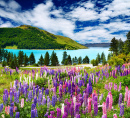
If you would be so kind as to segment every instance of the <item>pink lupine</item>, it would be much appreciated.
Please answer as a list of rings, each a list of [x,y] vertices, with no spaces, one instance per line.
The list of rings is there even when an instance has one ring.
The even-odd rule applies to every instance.
[[[109,95],[109,110],[113,109],[112,108],[112,105],[113,101],[111,92],[110,91],[108,97]]]
[[[125,96],[124,101],[127,101],[128,97],[128,87],[126,85],[125,92]]]
[[[88,98],[88,113],[91,113],[91,103],[92,99],[90,98]]]
[[[130,89],[128,92],[128,96],[127,107],[130,107]]]
[[[24,98],[22,98],[21,101],[21,108],[25,107],[24,106]]]
[[[117,115],[115,114],[114,113],[113,118],[117,118]]]
[[[104,101],[102,107],[103,111],[103,115],[106,114],[107,114],[106,109],[106,103]]]

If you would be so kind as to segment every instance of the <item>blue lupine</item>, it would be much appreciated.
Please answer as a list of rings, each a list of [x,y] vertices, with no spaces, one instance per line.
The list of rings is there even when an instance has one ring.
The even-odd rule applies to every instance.
[[[3,108],[3,104],[4,103],[0,104],[0,112],[2,112]]]
[[[124,103],[120,104],[120,112],[119,116],[123,116],[124,114],[124,104],[122,104]]]
[[[34,103],[36,107],[37,101],[37,97],[34,97]]]
[[[55,104],[56,100],[55,96],[52,96],[52,106],[55,107]]]
[[[13,107],[10,107],[9,113],[11,118],[12,116],[13,118]]]
[[[12,91],[10,91],[10,103],[12,103],[12,99],[13,95]]]
[[[45,91],[45,95],[49,95],[49,89],[46,89]]]
[[[41,105],[42,99],[42,93],[39,93],[38,100],[38,105]]]
[[[29,91],[28,96],[28,100],[31,101],[32,99],[32,91]]]
[[[121,102],[122,104],[122,100],[123,98],[122,93],[120,93],[119,96],[119,103],[118,101],[120,107]]]
[[[36,106],[33,102],[32,105],[31,110],[34,110]]]
[[[35,110],[31,110],[31,118],[35,118]]]
[[[16,112],[15,118],[19,118],[20,114],[19,112]]]

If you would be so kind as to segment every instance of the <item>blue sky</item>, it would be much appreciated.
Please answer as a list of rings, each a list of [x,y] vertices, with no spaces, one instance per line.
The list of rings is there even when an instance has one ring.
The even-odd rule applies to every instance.
[[[52,33],[57,35],[61,35],[72,38],[74,40],[82,44],[89,43],[110,42],[113,37],[120,38],[124,41],[126,40],[126,35],[130,29],[130,0],[45,0],[0,0],[0,27],[15,27],[21,25],[31,25],[48,31]]]

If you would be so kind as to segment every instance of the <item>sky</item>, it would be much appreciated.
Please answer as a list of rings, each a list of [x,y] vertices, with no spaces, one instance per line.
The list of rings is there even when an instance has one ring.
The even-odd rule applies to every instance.
[[[126,39],[126,35],[130,29],[130,0],[0,0],[0,27],[16,27],[22,25],[29,25],[34,26],[47,31],[56,35],[60,35],[68,37],[82,44],[91,43],[105,43],[110,42],[113,37],[116,37],[116,39],[120,39],[121,38],[124,42]]]

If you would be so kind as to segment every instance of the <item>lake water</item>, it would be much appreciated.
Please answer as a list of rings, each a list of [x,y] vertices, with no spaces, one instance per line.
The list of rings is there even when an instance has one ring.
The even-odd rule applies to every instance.
[[[103,51],[107,59],[108,52],[109,53],[111,52],[107,50],[109,50],[109,47],[90,47],[89,49],[85,49],[73,50],[55,50],[53,51],[57,54],[60,65],[63,57],[63,52],[66,51],[68,56],[69,54],[71,57],[72,58],[76,56],[78,58],[80,55],[82,58],[83,59],[86,55],[88,56],[90,60],[95,59],[96,59],[97,54],[98,54],[99,52],[100,56]],[[37,63],[42,53],[43,58],[44,57],[46,52],[48,51],[49,55],[51,55],[53,50],[33,50],[17,49],[8,49],[7,48],[8,52],[12,52],[17,55],[18,55],[18,53],[20,50],[24,52],[25,55],[25,52],[27,56],[30,56],[31,52],[33,52],[35,56],[36,61]]]

